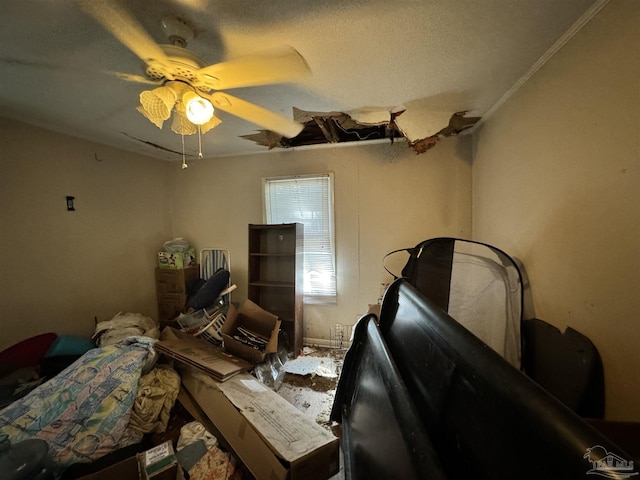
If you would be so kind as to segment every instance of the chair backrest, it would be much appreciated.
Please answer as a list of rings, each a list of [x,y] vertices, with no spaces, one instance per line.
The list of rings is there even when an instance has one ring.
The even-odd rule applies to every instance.
[[[605,402],[603,365],[597,348],[587,337],[572,328],[568,328],[562,333],[555,327],[539,319],[530,319],[523,322],[523,336],[524,340],[523,367],[526,374],[579,415],[588,418],[603,418]]]
[[[208,280],[217,272],[221,269],[227,270],[230,274],[231,270],[230,250],[226,249],[211,247],[201,249],[199,253],[200,279],[204,281]],[[231,293],[227,293],[223,298],[224,304],[229,304],[231,301]],[[230,275],[225,288],[229,288],[233,285]]]
[[[402,272],[402,276],[421,293],[451,316],[517,368],[521,368],[522,343],[521,328],[523,305],[523,283],[520,268],[510,256],[501,250],[486,244],[455,238],[441,237],[423,241],[410,250],[410,257]]]

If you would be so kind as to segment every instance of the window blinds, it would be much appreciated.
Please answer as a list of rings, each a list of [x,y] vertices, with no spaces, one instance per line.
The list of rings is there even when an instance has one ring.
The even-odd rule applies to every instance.
[[[304,227],[304,285],[305,303],[335,303],[336,293],[334,228],[333,195],[333,174],[321,174],[323,175],[263,178],[264,202],[264,221],[269,224],[290,223],[302,223]]]

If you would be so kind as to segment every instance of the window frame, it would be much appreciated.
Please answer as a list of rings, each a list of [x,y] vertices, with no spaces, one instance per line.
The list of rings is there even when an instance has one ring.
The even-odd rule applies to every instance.
[[[272,223],[268,217],[269,209],[267,205],[268,201],[268,193],[267,189],[269,185],[278,182],[292,181],[310,179],[328,179],[327,185],[328,191],[326,197],[328,204],[326,211],[328,219],[329,229],[329,235],[328,242],[331,252],[330,251],[331,258],[330,263],[333,271],[328,273],[333,275],[333,290],[326,294],[306,291],[307,285],[303,277],[303,300],[305,304],[318,304],[335,305],[337,301],[336,249],[335,238],[335,227],[334,178],[333,172],[328,173],[276,176],[266,177],[262,178],[262,199],[263,221],[265,224]],[[297,218],[290,218],[283,223],[302,223],[304,226],[304,220]],[[307,247],[308,243],[305,238],[303,245],[304,256],[307,256]],[[304,238],[308,235],[308,229],[304,227]],[[306,257],[303,265],[307,265]]]

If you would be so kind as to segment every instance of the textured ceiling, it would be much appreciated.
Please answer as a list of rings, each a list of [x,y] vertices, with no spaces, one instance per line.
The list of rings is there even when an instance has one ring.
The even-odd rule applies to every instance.
[[[564,35],[605,2],[593,0],[458,0],[390,1],[279,0],[263,1],[181,0],[131,0],[122,3],[158,43],[167,43],[160,26],[162,17],[175,14],[193,25],[197,34],[187,47],[210,64],[280,45],[292,45],[304,56],[313,74],[300,83],[236,89],[227,92],[291,118],[293,106],[308,111],[349,111],[366,107],[399,108],[416,100],[424,111],[451,113],[468,109],[470,115],[481,116],[491,110]],[[161,159],[180,160],[181,156],[163,149],[181,152],[181,138],[166,127],[161,131],[137,112],[138,94],[148,86],[122,80],[109,72],[143,75],[142,61],[79,8],[76,1],[47,0],[2,1],[0,20],[0,115]],[[201,137],[205,157],[261,152],[267,149],[240,136],[254,133],[261,127],[221,112],[222,124]],[[187,152],[192,156],[197,150],[197,137],[185,137]]]

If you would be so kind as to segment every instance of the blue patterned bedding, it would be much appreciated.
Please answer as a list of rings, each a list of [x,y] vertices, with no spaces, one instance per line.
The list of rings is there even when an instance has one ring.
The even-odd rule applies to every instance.
[[[120,343],[90,350],[79,359],[56,376],[0,412],[0,431],[8,435],[11,442],[15,443],[32,438],[44,439],[49,445],[49,454],[58,473],[73,463],[90,462],[114,450],[141,441],[141,434],[128,428],[132,406],[136,398],[138,383],[142,372],[150,369],[155,361],[154,340],[147,337],[130,337]]]

